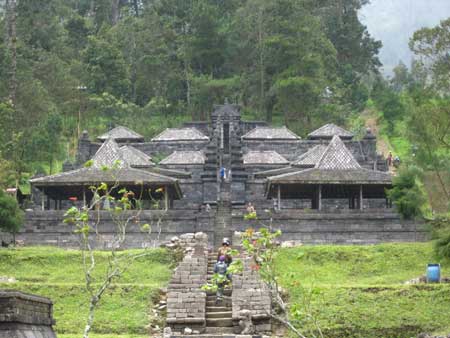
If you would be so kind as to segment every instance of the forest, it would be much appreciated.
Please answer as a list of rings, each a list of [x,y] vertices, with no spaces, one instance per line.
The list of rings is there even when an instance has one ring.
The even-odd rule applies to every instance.
[[[410,68],[400,64],[395,70],[395,76],[387,81],[380,75],[378,53],[383,44],[372,38],[358,17],[358,11],[370,0],[33,0],[2,0],[0,32],[0,73],[3,80],[0,84],[0,185],[19,186],[36,173],[54,173],[59,171],[63,162],[73,160],[79,135],[84,129],[94,136],[118,124],[127,126],[149,138],[166,127],[177,126],[186,121],[207,119],[213,105],[228,101],[242,106],[245,118],[268,121],[276,125],[284,124],[302,136],[322,124],[330,122],[345,126],[358,134],[364,130],[366,115],[375,114],[380,124],[380,133],[404,161],[409,159],[425,169],[440,172],[449,167],[450,127],[448,92],[450,66],[448,62],[450,20],[444,21],[438,27],[421,29],[411,39],[410,47],[415,54],[415,61]],[[447,201],[450,193],[444,188]]]

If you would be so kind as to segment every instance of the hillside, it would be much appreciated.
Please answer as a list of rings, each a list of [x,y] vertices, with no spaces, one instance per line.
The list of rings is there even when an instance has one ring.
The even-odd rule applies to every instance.
[[[308,307],[319,323],[325,337],[410,338],[421,332],[450,331],[448,320],[450,313],[450,285],[404,285],[407,281],[425,274],[426,264],[434,261],[429,243],[422,244],[383,244],[371,246],[307,246],[282,250],[277,259],[279,274],[282,286],[288,289],[290,303]],[[296,324],[305,330],[311,326],[311,321],[305,320]],[[443,265],[443,275],[449,275],[450,265]]]
[[[307,246],[282,250],[277,260],[282,285],[289,291],[289,303],[294,304],[304,302],[304,296],[311,295],[309,289],[313,290],[310,306],[317,318],[326,337],[407,338],[420,331],[449,330],[448,319],[450,315],[450,285],[404,285],[406,281],[424,274],[426,264],[433,261],[430,243],[417,244],[386,244],[370,246]],[[1,283],[0,288],[12,288],[49,297],[54,301],[54,314],[57,322],[56,329],[59,338],[79,338],[83,325],[86,301],[82,281],[80,255],[78,251],[49,248],[24,248],[15,250],[0,249],[0,276],[17,279],[12,283]],[[92,337],[97,338],[117,337],[124,338],[139,338],[148,337],[148,326],[151,319],[152,296],[157,293],[158,288],[166,284],[170,275],[169,258],[166,252],[157,250],[147,259],[136,263],[131,268],[106,296],[97,314]],[[443,275],[449,275],[450,265],[443,265]],[[101,263],[103,254],[98,252],[97,257]]]
[[[87,296],[84,285],[81,256],[80,251],[40,247],[38,248],[0,249],[0,280],[7,278],[15,278],[15,283],[0,283],[0,288],[7,289],[15,289],[48,297],[54,301],[54,316],[56,320],[55,330],[60,338],[72,338],[81,336],[87,314]],[[153,300],[158,298],[158,288],[165,286],[171,274],[170,266],[171,260],[169,254],[162,250],[153,250],[149,256],[136,261],[114,286],[107,293],[96,314],[92,338],[107,338],[112,336],[123,338],[139,338],[148,337],[149,323],[152,319],[152,308]],[[99,266],[105,267],[105,252],[96,252],[96,259]]]

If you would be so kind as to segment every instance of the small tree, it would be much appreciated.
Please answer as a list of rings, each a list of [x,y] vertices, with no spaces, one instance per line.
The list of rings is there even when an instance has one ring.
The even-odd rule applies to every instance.
[[[303,338],[308,337],[294,325],[294,322],[307,322],[312,323],[314,329],[309,329],[309,336],[314,338],[319,337],[324,338],[318,322],[311,309],[311,300],[315,290],[309,294],[304,292],[303,298],[301,304],[294,304],[290,306],[286,303],[282,296],[281,289],[278,282],[279,279],[275,260],[279,250],[278,238],[282,233],[280,230],[272,231],[270,223],[269,227],[261,227],[257,233],[252,229],[248,229],[242,236],[242,245],[245,250],[253,259],[254,263],[252,269],[258,271],[261,279],[265,284],[270,292],[272,303],[272,307],[269,316],[279,322],[283,325],[298,337]],[[252,215],[249,219],[255,219]]]
[[[104,294],[119,277],[125,273],[135,260],[147,256],[149,252],[146,246],[143,251],[119,253],[126,241],[128,226],[133,223],[139,224],[142,232],[148,236],[152,234],[153,226],[156,226],[157,237],[154,241],[155,247],[161,232],[161,224],[165,211],[161,213],[153,219],[151,223],[141,224],[140,217],[142,210],[141,198],[144,192],[143,188],[138,196],[132,191],[119,187],[119,182],[115,178],[115,182],[111,187],[105,183],[90,187],[93,197],[93,203],[82,208],[72,207],[66,212],[64,222],[73,225],[75,234],[79,235],[85,278],[85,285],[89,295],[89,305],[88,316],[84,330],[83,338],[88,338],[94,322],[95,313]],[[99,273],[97,263],[95,258],[93,242],[99,237],[98,226],[101,221],[100,207],[106,200],[111,206],[108,210],[111,214],[115,227],[115,232],[109,250],[106,273]],[[152,209],[160,209],[160,204],[158,200],[152,198],[152,192],[164,196],[167,192],[162,188],[158,188],[153,192],[149,190],[148,194],[152,200]],[[103,171],[109,171],[113,178],[118,176],[118,162],[111,168],[103,167]],[[86,166],[91,166],[93,161],[87,161]],[[122,197],[114,197],[117,193]]]
[[[23,224],[23,213],[18,204],[16,199],[8,195],[2,190],[0,190],[0,231],[8,232],[12,234],[15,242],[15,234],[19,231]]]
[[[436,215],[433,219],[429,221],[431,236],[434,240],[434,252],[438,259],[443,259],[450,260],[450,213],[442,214]]]
[[[394,178],[393,183],[393,188],[387,192],[387,196],[391,199],[397,208],[398,212],[406,219],[413,219],[422,216],[424,207],[426,200],[423,192],[418,182],[420,173],[420,171],[417,167],[412,166],[400,169],[399,175]]]

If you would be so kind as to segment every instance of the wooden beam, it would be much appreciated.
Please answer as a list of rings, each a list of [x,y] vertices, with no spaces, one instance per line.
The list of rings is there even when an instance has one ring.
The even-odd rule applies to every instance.
[[[322,210],[322,186],[320,183],[318,186],[318,203],[317,201],[318,206],[318,210]]]
[[[281,187],[279,184],[277,187],[277,210],[281,210]]]
[[[41,209],[44,210],[45,210],[45,189],[42,190],[41,201]]]
[[[361,184],[359,187],[359,209],[362,210],[363,210],[363,187]]]
[[[167,211],[169,207],[168,199],[169,197],[168,190],[167,186],[164,186],[164,210]]]

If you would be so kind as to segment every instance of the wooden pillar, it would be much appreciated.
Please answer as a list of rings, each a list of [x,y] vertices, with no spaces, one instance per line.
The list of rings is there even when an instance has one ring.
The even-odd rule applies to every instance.
[[[54,199],[54,209],[57,210],[58,210],[58,200],[56,199]]]
[[[169,207],[169,196],[167,186],[164,186],[164,210],[167,211]]]
[[[359,187],[359,209],[362,210],[363,210],[363,187],[361,184]]]
[[[41,201],[41,209],[44,210],[45,210],[45,189],[42,190]]]
[[[84,185],[83,188],[83,192],[82,190],[83,197],[82,195],[83,201],[83,207],[87,206],[86,205],[86,193]]]
[[[320,183],[318,186],[318,192],[317,197],[318,199],[317,204],[319,212],[321,209],[322,211],[322,186]]]
[[[281,187],[279,183],[277,186],[277,210],[281,210]]]

